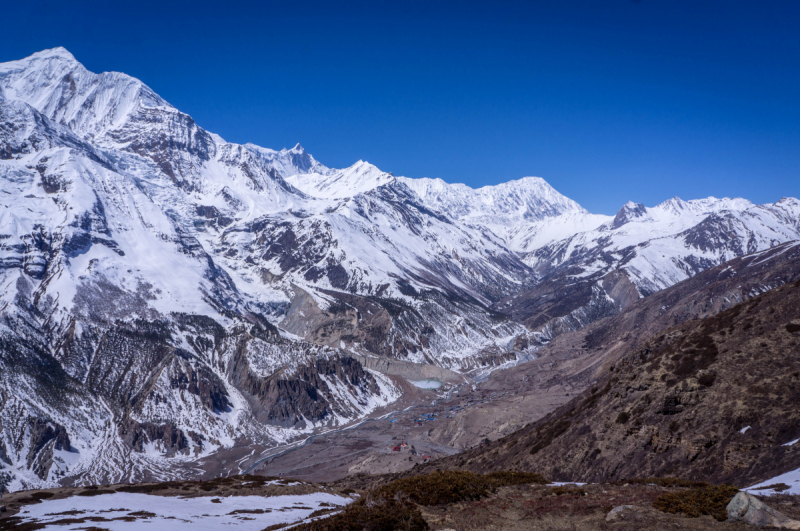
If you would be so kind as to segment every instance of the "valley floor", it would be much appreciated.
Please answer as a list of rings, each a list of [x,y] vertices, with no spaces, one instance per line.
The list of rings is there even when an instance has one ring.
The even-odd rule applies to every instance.
[[[316,435],[304,445],[296,444],[285,449],[270,449],[264,454],[277,456],[266,459],[248,472],[277,476],[291,477],[309,481],[334,481],[356,473],[379,474],[400,472],[412,468],[417,464],[479,446],[486,440],[496,440],[545,415],[567,402],[581,389],[558,378],[559,372],[552,368],[560,362],[557,356],[544,361],[548,368],[529,362],[522,370],[537,376],[522,384],[515,378],[508,378],[499,371],[490,379],[474,387],[466,384],[442,390],[432,390],[413,387],[398,381],[396,385],[408,387],[399,401],[374,413],[368,420],[342,430],[334,430]],[[539,385],[544,378],[550,380],[548,385]],[[252,457],[242,462],[250,464],[255,461]]]

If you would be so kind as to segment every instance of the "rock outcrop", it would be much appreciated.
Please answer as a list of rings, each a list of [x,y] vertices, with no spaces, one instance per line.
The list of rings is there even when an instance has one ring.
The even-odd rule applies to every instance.
[[[791,519],[780,512],[769,506],[757,498],[740,490],[727,506],[728,519],[735,521],[742,521],[748,524],[760,527],[767,527],[787,529],[800,529],[800,521]]]

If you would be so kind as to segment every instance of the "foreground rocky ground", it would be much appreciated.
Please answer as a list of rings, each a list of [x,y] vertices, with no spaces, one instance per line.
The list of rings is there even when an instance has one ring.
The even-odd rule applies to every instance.
[[[551,483],[535,473],[499,472],[483,475],[459,471],[446,471],[423,475],[393,474],[381,476],[358,474],[325,486],[291,479],[259,476],[238,476],[203,482],[191,481],[53,489],[18,492],[4,497],[6,512],[0,512],[0,531],[71,529],[121,531],[147,528],[206,529],[230,528],[259,531],[294,528],[306,531],[389,531],[395,529],[453,531],[492,530],[702,530],[753,529],[752,525],[729,516],[729,503],[737,493],[736,487],[716,486],[668,478],[652,478],[609,483],[585,484]],[[778,495],[756,497],[789,519],[800,520],[800,496]]]
[[[481,530],[608,530],[629,531],[640,530],[703,530],[752,529],[753,527],[742,522],[718,521],[711,516],[689,517],[683,514],[668,514],[652,507],[653,502],[662,494],[679,490],[655,486],[623,484],[578,485],[560,487],[520,485],[500,488],[496,494],[486,499],[450,505],[424,508],[422,512],[431,529],[464,531]],[[800,496],[786,496],[781,501],[764,498],[772,505],[788,516],[800,517]]]
[[[354,476],[334,485],[320,485],[293,480],[252,476],[240,476],[204,482],[179,482],[25,491],[4,497],[7,511],[0,514],[0,530],[72,529],[113,530],[139,529],[141,525],[158,526],[167,525],[175,529],[216,529],[220,526],[252,530],[292,528],[330,530],[427,529],[444,531],[561,529],[582,530],[608,530],[671,529],[706,530],[749,529],[750,525],[728,519],[721,521],[709,514],[692,517],[682,513],[671,514],[653,507],[665,495],[680,495],[692,491],[689,482],[661,480],[595,484],[543,484],[532,474],[517,480],[507,473],[495,474],[493,482],[482,484],[484,476],[452,476],[445,474],[408,479],[391,481],[392,476]],[[790,518],[800,518],[800,496],[778,496],[760,498]],[[378,521],[363,512],[370,507],[376,508]],[[732,496],[730,492],[718,505],[724,507]],[[700,510],[713,512],[713,507],[700,505]],[[389,505],[382,505],[381,497],[390,499]],[[362,487],[355,491],[345,485]]]

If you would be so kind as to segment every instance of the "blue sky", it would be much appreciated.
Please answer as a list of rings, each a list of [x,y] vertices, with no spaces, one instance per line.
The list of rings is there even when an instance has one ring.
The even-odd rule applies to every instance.
[[[0,61],[17,59],[44,48],[64,45],[91,71],[119,70],[139,78],[205,128],[235,142],[250,142],[277,149],[300,143],[326,166],[345,167],[362,158],[395,175],[438,177],[476,187],[530,175],[540,176],[593,212],[614,213],[627,199],[653,205],[671,197],[741,196],[760,203],[800,194],[800,8],[799,1],[624,0],[536,2],[462,1],[354,2],[44,2],[30,0],[4,4]]]

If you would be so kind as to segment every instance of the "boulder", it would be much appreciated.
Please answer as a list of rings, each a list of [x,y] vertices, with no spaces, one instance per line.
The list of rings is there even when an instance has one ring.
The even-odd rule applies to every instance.
[[[613,508],[607,515],[605,519],[608,523],[609,522],[617,521],[623,518],[623,513],[627,511],[633,511],[639,508],[634,505],[622,505]]]
[[[749,524],[760,527],[771,526],[771,527],[788,529],[800,529],[800,521],[791,519],[778,511],[770,507],[755,497],[745,492],[741,491],[731,500],[727,507],[728,518],[733,521],[742,521]]]
[[[605,520],[609,523],[617,523],[621,522],[636,523],[644,528],[649,528],[649,523],[652,523],[655,517],[661,516],[660,512],[650,507],[644,507],[633,505],[622,505],[613,508],[606,516]]]

